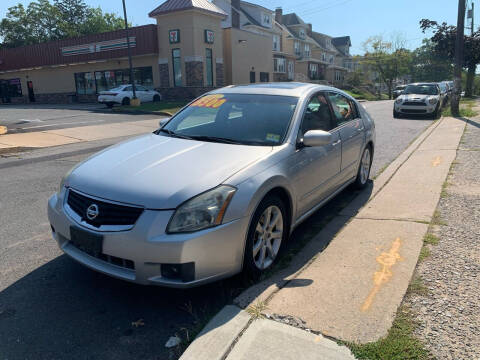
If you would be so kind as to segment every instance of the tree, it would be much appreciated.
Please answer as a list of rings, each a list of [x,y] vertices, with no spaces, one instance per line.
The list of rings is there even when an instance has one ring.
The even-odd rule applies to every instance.
[[[411,57],[411,53],[405,46],[406,41],[404,39],[400,34],[392,35],[391,41],[385,41],[381,35],[370,37],[363,45],[365,52],[363,63],[373,68],[372,69],[378,73],[381,80],[387,87],[388,89],[389,98],[392,99],[392,91],[395,81],[408,73],[410,67]]]
[[[451,61],[447,57],[439,55],[435,50],[435,45],[430,39],[424,39],[422,44],[423,45],[413,51],[412,54],[411,68],[410,72],[412,76],[412,81],[419,82],[438,82],[453,78],[453,67]]]
[[[422,19],[420,22],[420,27],[424,33],[431,30],[433,34],[430,40],[434,46],[433,47],[436,56],[447,59],[453,65],[455,54],[456,26],[450,25],[444,22],[440,24],[438,22],[426,19]],[[479,62],[480,64],[480,30],[478,30],[471,35],[464,35],[464,58],[463,67],[468,69],[466,92],[466,96],[472,96],[473,92],[473,85],[476,67]]]
[[[53,4],[48,0],[37,0],[30,3],[26,9],[21,3],[9,8],[5,18],[0,21],[0,40],[1,46],[8,47],[14,47],[79,36],[95,33],[105,32],[124,28],[123,18],[111,13],[103,13],[101,9],[89,7],[83,0],[54,0]]]

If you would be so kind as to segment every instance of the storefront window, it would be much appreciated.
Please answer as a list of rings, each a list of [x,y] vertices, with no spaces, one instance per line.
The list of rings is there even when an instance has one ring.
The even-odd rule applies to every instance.
[[[180,49],[172,49],[173,66],[174,82],[174,86],[182,86],[182,81],[181,62],[181,58]]]
[[[114,88],[114,87],[126,84],[130,84],[130,69],[122,69],[120,70],[111,70],[82,73],[75,73],[76,92],[80,95],[94,94]],[[153,90],[153,76],[151,67],[143,67],[141,68],[134,68],[134,73],[135,83],[138,85],[142,85]]]
[[[213,86],[213,70],[212,53],[212,49],[207,48],[206,51],[206,74],[207,86]]]
[[[17,97],[21,97],[22,95],[21,80],[18,78],[13,78],[15,79],[0,80],[0,100],[4,101],[5,102],[9,102],[9,99],[12,98]]]

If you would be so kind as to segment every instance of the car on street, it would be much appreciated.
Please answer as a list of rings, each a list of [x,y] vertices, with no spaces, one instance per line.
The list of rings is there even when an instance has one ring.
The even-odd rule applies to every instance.
[[[394,101],[393,116],[395,119],[405,115],[428,115],[436,118],[441,115],[443,98],[438,83],[414,83],[407,86],[402,94]]]
[[[395,99],[402,94],[405,89],[407,85],[397,85],[393,91],[393,98]]]
[[[154,132],[131,139],[102,151],[74,167],[63,179],[58,190],[48,201],[48,215],[54,239],[65,253],[85,266],[111,276],[136,283],[186,288],[228,277],[243,271],[253,277],[257,277],[272,266],[295,227],[349,185],[361,188],[367,186],[375,147],[375,125],[365,108],[349,95],[335,88],[321,85],[291,82],[287,83],[266,83],[225,87],[208,93],[196,99],[169,119],[161,121],[160,128]]]
[[[445,82],[439,82],[438,85],[440,89],[440,93],[441,103],[442,107],[446,106],[450,98],[449,87],[447,83]]]
[[[131,99],[133,99],[133,87],[130,83],[126,85],[122,85],[111,89],[107,91],[100,91],[98,98],[98,102],[104,104],[111,109],[115,104],[128,105],[130,104]],[[156,102],[161,101],[162,97],[160,93],[154,90],[152,90],[140,85],[135,85],[136,94],[137,98],[142,102]]]

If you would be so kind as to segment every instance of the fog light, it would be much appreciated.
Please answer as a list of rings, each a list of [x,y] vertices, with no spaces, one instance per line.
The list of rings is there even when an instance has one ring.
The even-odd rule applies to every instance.
[[[161,264],[161,276],[167,279],[172,280],[180,280],[183,282],[192,282],[195,278],[195,265],[194,261],[189,263],[179,264]]]

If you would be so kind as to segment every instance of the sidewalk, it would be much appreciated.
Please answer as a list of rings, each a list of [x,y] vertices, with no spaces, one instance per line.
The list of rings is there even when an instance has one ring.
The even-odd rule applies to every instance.
[[[159,127],[159,119],[127,122],[87,126],[27,133],[6,134],[0,136],[0,150],[12,148],[41,148],[90,141],[143,134],[153,131]]]
[[[354,359],[348,349],[318,334],[345,341],[363,343],[375,341],[385,336],[393,321],[398,307],[402,301],[416,265],[424,237],[437,205],[444,181],[448,173],[465,126],[465,121],[452,118],[443,118],[428,129],[376,179],[373,188],[362,193],[297,254],[296,258],[304,264],[303,268],[295,264],[248,289],[235,300],[236,306],[228,306],[212,320],[180,359],[299,359]],[[254,320],[241,308],[254,309],[256,313],[261,312],[269,318],[284,319],[287,324],[299,325],[309,332],[267,319]],[[332,239],[325,251],[319,246],[326,240]],[[368,201],[359,212],[360,205]]]

